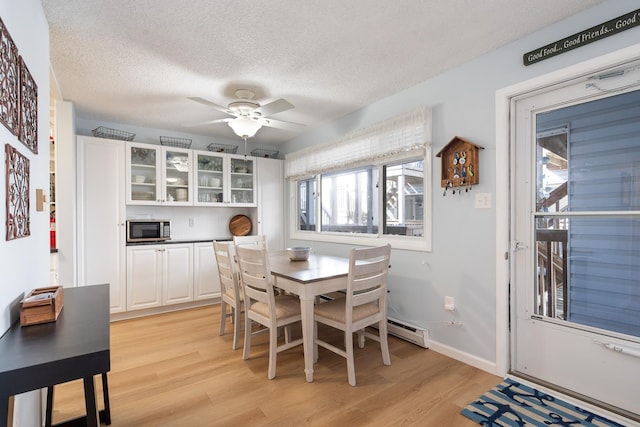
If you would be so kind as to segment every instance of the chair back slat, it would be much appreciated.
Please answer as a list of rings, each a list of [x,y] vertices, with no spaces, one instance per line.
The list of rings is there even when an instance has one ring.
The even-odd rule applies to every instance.
[[[267,251],[263,248],[257,248],[254,245],[236,246],[236,254],[246,297],[268,304],[270,306],[274,306],[274,292],[271,280]]]
[[[234,246],[252,246],[256,245],[265,249],[267,249],[267,242],[266,237],[263,233],[262,235],[237,236],[234,236],[233,240]]]
[[[380,309],[386,309],[387,277],[389,265],[390,253],[390,245],[370,248],[355,248],[351,250],[347,290],[347,308],[370,303],[377,303]]]
[[[238,273],[235,267],[233,252],[234,248],[232,242],[220,242],[216,241],[213,243],[214,247],[214,252],[218,269],[221,287],[221,292],[224,293],[230,291],[234,293],[237,288]]]

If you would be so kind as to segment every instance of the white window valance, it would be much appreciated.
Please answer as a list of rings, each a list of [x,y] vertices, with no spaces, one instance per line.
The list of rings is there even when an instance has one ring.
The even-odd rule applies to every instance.
[[[296,178],[307,177],[339,169],[366,164],[375,164],[391,161],[395,158],[400,158],[412,153],[424,152],[425,147],[431,147],[431,108],[422,107],[408,113],[403,114],[366,128],[354,131],[329,143],[318,144],[299,151],[287,154],[285,158],[285,177],[290,178]]]

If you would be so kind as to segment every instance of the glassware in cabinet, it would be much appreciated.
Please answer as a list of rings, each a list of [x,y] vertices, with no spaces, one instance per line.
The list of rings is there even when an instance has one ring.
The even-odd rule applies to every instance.
[[[230,157],[230,201],[232,204],[255,205],[255,164],[254,159],[241,156],[233,157]]]
[[[129,174],[129,189],[129,202],[141,204],[154,204],[160,202],[157,186],[157,182],[159,173],[158,164],[158,153],[160,147],[147,146],[130,144],[128,147],[128,155],[127,159]]]
[[[127,146],[127,168],[128,172],[127,183],[127,204],[150,205],[170,204],[179,205],[192,205],[191,178],[192,174],[191,165],[192,151],[188,149],[172,148],[147,144],[130,143]]]
[[[194,186],[197,194],[195,204],[204,204],[221,203],[225,202],[224,193],[225,177],[224,173],[225,155],[206,154],[195,151],[196,164],[197,170]]]
[[[190,179],[191,153],[189,150],[184,150],[163,148],[164,154],[164,183],[165,189],[164,198],[164,202],[179,204],[191,204]]]

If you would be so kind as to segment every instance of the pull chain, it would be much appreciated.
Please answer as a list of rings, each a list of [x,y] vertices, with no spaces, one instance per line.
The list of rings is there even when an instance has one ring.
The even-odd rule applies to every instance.
[[[243,136],[244,142],[244,157],[246,161],[247,155],[247,136]]]

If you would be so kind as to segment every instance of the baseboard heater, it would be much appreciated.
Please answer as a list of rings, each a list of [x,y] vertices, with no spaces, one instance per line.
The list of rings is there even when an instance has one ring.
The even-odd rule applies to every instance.
[[[407,341],[424,348],[429,348],[428,330],[420,328],[397,319],[389,317],[387,317],[387,325],[388,333],[392,335]],[[320,295],[320,298],[324,300],[332,300],[331,296]]]
[[[428,331],[424,329],[411,325],[399,320],[387,317],[387,325],[388,333],[392,335],[407,341],[424,348],[429,348]]]

